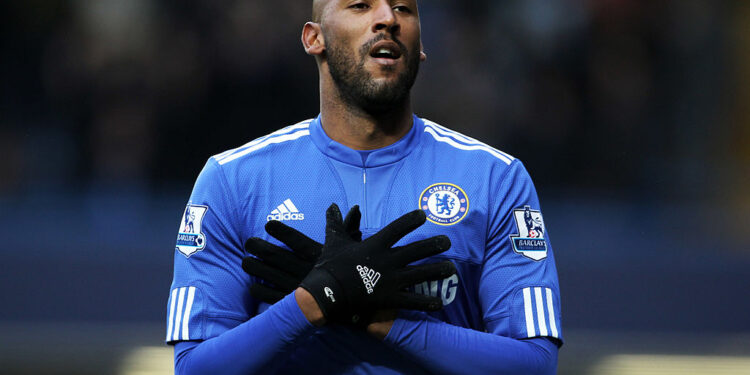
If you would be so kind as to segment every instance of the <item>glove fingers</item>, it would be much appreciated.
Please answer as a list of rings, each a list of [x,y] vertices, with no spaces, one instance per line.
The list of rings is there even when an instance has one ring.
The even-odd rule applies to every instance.
[[[438,297],[434,297],[420,294],[405,292],[400,292],[390,297],[386,302],[386,308],[390,308],[425,311],[437,311],[443,308],[442,298]]]
[[[277,302],[288,294],[264,284],[255,283],[250,286],[250,292],[251,296],[261,301],[271,304],[273,304]]]
[[[425,223],[426,216],[423,210],[416,210],[403,215],[389,224],[371,237],[376,241],[382,241],[382,243],[388,247],[392,246],[402,238]]]
[[[299,285],[299,279],[265,263],[258,259],[253,257],[243,257],[242,267],[244,271],[250,275],[260,278],[275,285],[282,290],[293,290]]]
[[[444,235],[440,235],[411,243],[407,245],[394,248],[392,254],[394,260],[400,265],[405,265],[431,256],[439,254],[447,250],[451,247],[450,239]]]
[[[311,239],[297,230],[279,221],[273,220],[266,224],[265,229],[268,234],[285,244],[302,258],[308,261],[315,262],[319,256],[322,246],[320,243]]]
[[[408,287],[425,281],[440,280],[444,279],[456,274],[456,270],[455,265],[451,262],[446,260],[440,262],[407,267],[399,271],[398,276],[398,283],[399,287]]]
[[[330,245],[337,242],[341,242],[345,238],[346,234],[341,213],[339,207],[333,202],[326,212],[326,245]]]
[[[263,260],[266,265],[285,271],[296,276],[300,280],[305,277],[314,264],[314,260],[304,260],[299,258],[296,254],[259,238],[252,237],[248,239],[245,244],[245,248],[249,253],[254,255]]]
[[[354,205],[349,211],[344,219],[343,224],[346,232],[352,240],[359,242],[362,240],[362,234],[359,228],[361,219],[361,213],[358,205]]]

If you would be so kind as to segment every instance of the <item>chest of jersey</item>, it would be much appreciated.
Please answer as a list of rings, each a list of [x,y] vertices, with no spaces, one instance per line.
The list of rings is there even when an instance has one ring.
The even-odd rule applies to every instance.
[[[487,221],[487,196],[480,178],[467,169],[446,168],[439,156],[426,157],[421,149],[416,152],[395,163],[367,168],[345,163],[320,155],[311,156],[281,168],[268,169],[259,181],[268,185],[255,190],[265,192],[264,196],[253,195],[251,212],[252,219],[247,221],[249,236],[258,236],[270,239],[262,228],[268,220],[279,220],[320,242],[324,242],[325,212],[331,203],[337,203],[343,212],[358,204],[362,213],[361,229],[365,239],[405,213],[418,209],[424,210],[428,218],[426,223],[402,239],[397,246],[437,235],[447,235],[453,243],[450,250],[424,262],[433,262],[440,259],[452,260],[457,267],[458,274],[444,280],[436,280],[413,286],[417,292],[442,297],[446,309],[435,314],[442,319],[462,326],[481,328],[481,315],[475,299],[485,244]]]

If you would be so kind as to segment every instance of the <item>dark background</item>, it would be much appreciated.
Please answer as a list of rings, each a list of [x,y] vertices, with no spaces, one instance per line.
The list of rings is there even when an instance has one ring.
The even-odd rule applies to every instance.
[[[567,341],[561,352],[560,373],[579,374],[700,373],[737,374],[750,368],[750,71],[750,4],[746,1],[676,0],[550,0],[470,1],[425,0],[420,3],[424,43],[428,56],[412,95],[417,114],[479,139],[523,160],[535,181],[557,260],[563,299],[563,328]],[[208,157],[318,113],[317,72],[313,59],[305,55],[299,41],[300,28],[309,17],[309,1],[209,0],[165,2],[142,0],[31,0],[0,3],[0,333],[0,366],[10,373],[161,373],[169,370],[171,350],[162,343],[176,229],[195,178]]]

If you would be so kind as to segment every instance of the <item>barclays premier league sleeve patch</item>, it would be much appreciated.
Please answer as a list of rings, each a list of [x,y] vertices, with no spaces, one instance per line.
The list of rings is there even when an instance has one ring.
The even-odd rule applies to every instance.
[[[208,210],[208,206],[196,205],[189,204],[186,208],[179,228],[176,244],[176,249],[182,253],[187,257],[205,248],[206,242],[205,235],[201,232],[202,226],[202,221],[205,215]]]
[[[517,229],[519,234],[509,236],[513,244],[514,251],[528,258],[538,261],[546,258],[548,249],[547,243],[545,237],[545,228],[541,212],[537,210],[532,210],[527,204],[524,208],[512,210]]]

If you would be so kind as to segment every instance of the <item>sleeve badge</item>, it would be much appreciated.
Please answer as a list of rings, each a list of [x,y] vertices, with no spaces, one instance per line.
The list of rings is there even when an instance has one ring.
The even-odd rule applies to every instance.
[[[176,244],[176,250],[180,252],[187,257],[205,248],[206,244],[206,238],[202,231],[202,221],[205,215],[208,210],[208,206],[196,205],[188,204],[183,215],[178,232]]]
[[[533,210],[527,205],[522,208],[513,210],[513,214],[518,233],[510,236],[513,245],[514,251],[528,258],[538,261],[547,258],[548,246],[545,237],[545,228],[541,212],[538,210]]]

